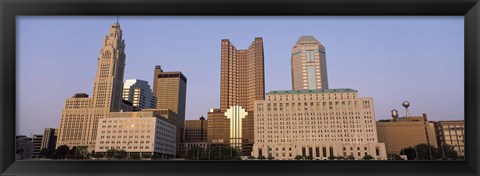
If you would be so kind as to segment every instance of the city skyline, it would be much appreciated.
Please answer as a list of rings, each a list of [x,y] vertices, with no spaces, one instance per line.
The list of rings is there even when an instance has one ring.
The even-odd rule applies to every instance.
[[[402,116],[401,101],[408,100],[412,103],[409,114],[416,115],[426,112],[431,120],[463,119],[463,22],[462,18],[446,17],[423,17],[419,19],[404,17],[278,17],[125,17],[120,17],[126,43],[125,51],[127,58],[124,79],[140,79],[148,81],[152,86],[151,69],[156,64],[167,70],[177,70],[185,73],[189,80],[187,99],[186,119],[198,119],[201,115],[206,116],[209,108],[219,107],[220,71],[220,39],[229,39],[239,48],[246,48],[253,37],[263,37],[265,50],[265,93],[272,90],[287,90],[291,89],[290,70],[291,49],[300,35],[312,35],[325,45],[327,53],[327,62],[330,88],[352,88],[361,91],[361,96],[373,97],[377,120],[389,118],[390,110],[394,108],[399,110]],[[94,78],[95,69],[102,35],[106,33],[105,29],[115,21],[114,17],[20,17],[19,21],[18,51],[19,57],[17,91],[19,99],[17,106],[17,134],[37,134],[45,128],[58,127],[65,99],[78,92],[83,92],[92,95],[91,83]],[[404,27],[412,32],[420,30],[420,34],[415,33],[415,38],[446,36],[444,40],[439,39],[432,41],[411,41],[412,46],[397,49],[406,53],[394,51],[392,55],[411,56],[401,63],[399,59],[389,59],[375,58],[389,53],[396,46],[392,40],[382,42],[393,42],[379,46],[373,42],[381,39],[375,37],[370,40],[353,40],[348,42],[375,45],[388,51],[380,51],[378,56],[371,53],[364,53],[365,46],[357,48],[349,48],[347,37],[330,38],[331,33],[316,32],[285,34],[285,38],[274,38],[278,26],[289,26],[286,22],[299,23],[303,21],[318,21],[316,25],[321,26],[326,23],[336,32],[342,34],[349,33],[330,23],[346,21],[350,18],[354,26],[359,26],[359,22],[389,24],[392,28],[409,20],[414,25],[423,25],[420,29],[410,26]],[[198,36],[209,44],[195,43],[197,38],[192,38],[184,31],[199,29],[206,32],[210,28],[221,26],[219,21],[227,21],[231,18],[236,25],[245,27],[247,32],[237,31],[227,34],[223,31],[216,35]],[[392,79],[399,79],[398,75],[390,72],[384,66],[398,66],[397,70],[407,77],[397,82],[387,82],[381,73],[389,73]],[[173,34],[158,34],[151,31],[162,30],[162,26],[168,30],[178,29],[181,34],[173,35],[178,41],[164,40],[154,37],[166,37]],[[456,97],[446,105],[434,100],[439,94]],[[42,80],[43,85],[36,84],[35,80],[51,74],[65,85],[59,90],[56,81],[48,76]],[[342,52],[353,51],[368,55],[357,58],[342,57]],[[243,22],[256,27],[262,22],[262,27],[274,22],[277,26],[269,27],[270,31],[265,32],[263,28],[250,29]],[[433,88],[436,79],[442,79],[457,83]],[[423,71],[431,71],[435,74],[445,66],[449,69],[448,75],[438,75],[434,77]],[[388,37],[388,29],[369,28],[376,31],[380,37]],[[405,49],[413,49],[419,45],[425,45],[422,52],[417,51],[411,54]],[[42,122],[31,123],[32,114],[38,115]],[[393,38],[400,41],[410,39],[409,32],[404,32],[401,39]],[[447,62],[431,64],[433,56]],[[36,88],[38,96],[31,96],[28,88]],[[454,112],[436,112],[433,110],[445,110],[448,104]],[[441,26],[450,28],[436,31],[436,36],[430,31]],[[53,39],[41,46],[36,42],[43,42],[42,37]],[[39,56],[38,60],[51,59],[52,62],[38,63],[34,56]],[[405,70],[414,71],[418,77],[409,77]],[[51,35],[37,36],[29,36],[41,31]],[[393,93],[407,98],[393,98],[386,100]],[[193,41],[193,47],[184,47],[175,44],[186,44]],[[74,74],[76,67],[85,68],[83,72]],[[408,63],[415,59],[426,58],[415,64]],[[44,68],[44,66],[56,66],[64,64],[62,68]],[[197,61],[190,56],[202,57],[205,61]],[[357,60],[380,61],[368,64]],[[180,28],[197,24],[200,28]],[[52,104],[37,104],[48,99]],[[67,76],[79,82],[68,82]],[[37,26],[40,22],[54,25]],[[71,56],[69,49],[79,53]],[[37,72],[49,69],[53,73]],[[161,53],[172,53],[173,58]],[[42,47],[47,53],[39,54]],[[432,51],[436,51],[437,55],[430,56]],[[353,70],[350,65],[357,66],[357,70]],[[432,83],[426,86],[421,81]],[[461,36],[456,38],[445,34],[454,35]],[[164,24],[175,24],[179,26],[169,26]],[[429,105],[432,101],[439,105]],[[93,32],[88,29],[97,30],[101,32]],[[425,46],[429,42],[434,46]],[[447,43],[448,48],[440,44]],[[413,91],[412,95],[407,95],[409,91]],[[429,31],[427,37],[423,32]],[[78,60],[61,60],[69,58]],[[360,37],[368,38],[368,34]],[[380,71],[372,71],[373,67]],[[298,22],[293,19],[303,19]],[[205,24],[215,24],[210,27]],[[157,25],[161,28],[151,28]],[[61,108],[56,109],[57,103]],[[377,85],[384,85],[383,89]],[[46,94],[49,99],[43,98]],[[147,54],[147,60],[143,54]]]

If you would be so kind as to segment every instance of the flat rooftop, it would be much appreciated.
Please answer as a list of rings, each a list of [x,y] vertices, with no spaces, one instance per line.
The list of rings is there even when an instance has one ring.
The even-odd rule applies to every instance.
[[[342,93],[355,92],[359,92],[356,90],[354,90],[350,88],[341,88],[337,89],[325,89],[307,90],[277,90],[269,91],[267,94],[267,95],[272,94],[296,94],[313,93]]]

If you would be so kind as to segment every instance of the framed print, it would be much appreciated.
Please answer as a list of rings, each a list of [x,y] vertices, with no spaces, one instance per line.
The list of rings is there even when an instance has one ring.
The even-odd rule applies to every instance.
[[[478,106],[480,7],[477,0],[459,1],[454,0],[420,1],[393,0],[239,1],[189,1],[132,1],[120,0],[96,2],[3,0],[0,4],[1,17],[0,104],[0,171],[2,175],[310,175],[479,175]]]

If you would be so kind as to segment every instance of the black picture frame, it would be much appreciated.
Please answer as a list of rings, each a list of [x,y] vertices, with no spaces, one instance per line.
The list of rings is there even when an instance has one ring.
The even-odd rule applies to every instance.
[[[315,0],[228,0],[205,0],[201,1],[187,0],[107,0],[103,1],[83,0],[0,0],[0,36],[1,43],[0,50],[1,57],[0,62],[0,169],[1,175],[248,175],[383,175],[449,175],[478,176],[480,167],[479,158],[480,154],[479,115],[479,76],[480,40],[479,36],[480,28],[480,5],[478,0]],[[16,17],[20,15],[177,15],[284,15],[417,15],[453,15],[464,16],[465,22],[465,149],[465,161],[20,161],[15,161],[15,143],[16,71]]]

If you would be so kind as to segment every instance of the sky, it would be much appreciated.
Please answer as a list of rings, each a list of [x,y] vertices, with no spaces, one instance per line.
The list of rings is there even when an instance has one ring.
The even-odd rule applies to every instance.
[[[246,17],[214,16],[120,16],[119,21],[126,44],[126,62],[124,79],[139,79],[147,81],[152,86],[155,65],[161,65],[164,71],[180,71],[188,78],[187,87],[186,119],[197,119],[202,115],[206,117],[209,108],[219,108],[220,84],[220,49],[221,39],[228,39],[239,49],[246,49],[255,37],[263,37],[264,51],[265,91],[278,90],[291,90],[291,75],[290,60],[293,46],[301,35],[312,35],[325,46],[329,88],[351,88],[357,90],[360,97],[373,97],[376,119],[389,119],[391,109],[397,109],[402,117],[406,114],[401,104],[407,99],[411,104],[409,110],[411,115],[427,114],[429,120],[455,120],[464,119],[464,22],[463,16],[410,16],[406,17],[354,16],[276,16],[250,16]],[[18,135],[42,134],[44,128],[58,128],[66,99],[79,92],[83,92],[92,95],[97,62],[104,38],[110,27],[116,20],[117,16],[17,16],[17,36],[16,129]]]

